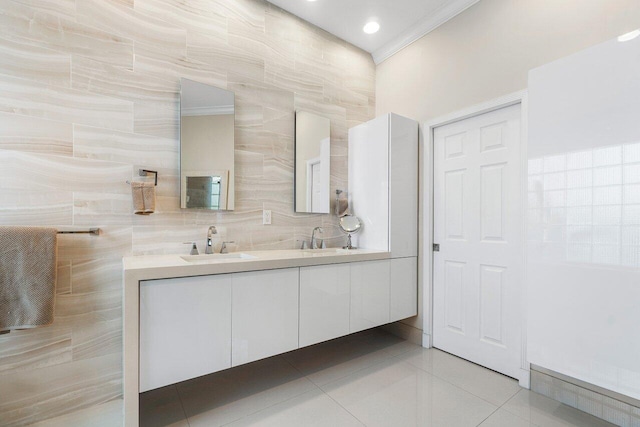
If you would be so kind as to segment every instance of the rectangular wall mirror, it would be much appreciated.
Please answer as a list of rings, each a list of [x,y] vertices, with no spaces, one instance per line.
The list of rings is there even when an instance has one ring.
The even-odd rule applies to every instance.
[[[234,146],[235,100],[233,92],[183,78],[181,82],[180,105],[180,162],[181,208],[190,208],[216,210],[234,210]]]
[[[329,193],[330,183],[330,120],[314,114],[302,111],[297,111],[295,117],[295,211],[306,213],[330,213],[330,197]]]

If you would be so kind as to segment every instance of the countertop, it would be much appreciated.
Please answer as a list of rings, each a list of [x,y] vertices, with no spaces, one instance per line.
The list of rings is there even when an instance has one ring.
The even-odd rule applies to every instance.
[[[310,266],[366,261],[386,259],[390,258],[390,253],[385,251],[361,249],[354,249],[350,250],[334,248],[329,249],[303,250],[240,251],[220,256],[216,254],[199,256],[197,262],[191,262],[183,259],[189,255],[152,255],[123,257],[123,268],[126,276],[140,280],[147,280],[182,277],[208,275]],[[232,258],[241,254],[251,258]]]

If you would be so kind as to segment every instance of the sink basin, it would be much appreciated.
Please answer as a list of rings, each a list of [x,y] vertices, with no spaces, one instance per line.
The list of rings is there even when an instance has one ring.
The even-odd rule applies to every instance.
[[[203,264],[228,260],[251,259],[256,259],[257,257],[250,255],[242,253],[229,253],[225,254],[213,254],[191,255],[187,255],[181,256],[182,259],[190,263]]]

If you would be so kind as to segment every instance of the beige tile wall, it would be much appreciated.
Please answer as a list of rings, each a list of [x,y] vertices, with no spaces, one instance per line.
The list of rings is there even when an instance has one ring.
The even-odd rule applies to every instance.
[[[347,129],[375,116],[375,67],[369,55],[265,2],[252,0],[4,0],[0,9],[0,225],[101,226],[103,236],[61,236],[59,244],[59,279],[55,322],[51,327],[15,332],[0,337],[0,426],[24,425],[118,398],[122,391],[121,258],[126,255],[188,252],[183,242],[195,239],[202,249],[208,225],[217,224],[220,239],[237,241],[237,249],[295,248],[297,239],[308,238],[312,227],[324,224],[326,233],[339,236],[332,216],[293,214],[294,109],[305,109],[331,118],[332,131],[331,189],[347,187]],[[178,208],[178,93],[180,76],[234,90],[237,96],[236,167],[236,212],[230,213],[183,211]],[[158,212],[148,217],[133,216],[128,181],[139,167],[159,170]],[[273,210],[273,225],[261,226],[261,209]]]

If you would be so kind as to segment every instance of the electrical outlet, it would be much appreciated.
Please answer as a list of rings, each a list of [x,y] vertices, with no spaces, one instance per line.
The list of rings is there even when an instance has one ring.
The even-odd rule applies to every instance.
[[[263,210],[263,225],[270,225],[271,223],[272,213],[271,215],[271,210]]]

